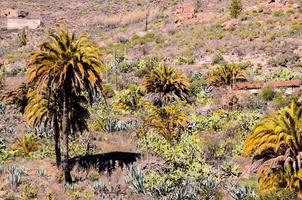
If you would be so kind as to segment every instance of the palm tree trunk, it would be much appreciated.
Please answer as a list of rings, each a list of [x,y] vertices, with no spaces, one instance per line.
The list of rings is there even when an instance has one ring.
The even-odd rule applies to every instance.
[[[66,98],[64,98],[63,113],[63,121],[62,125],[63,135],[63,166],[62,164],[65,180],[66,183],[71,183],[72,181],[69,165],[69,141],[70,129],[70,125],[68,113],[68,102],[65,101],[68,101],[68,97]],[[64,94],[67,96],[69,95]]]
[[[57,116],[55,116],[54,119],[54,134],[55,148],[56,160],[56,164],[57,168],[60,168],[61,162],[61,157],[60,140],[60,132]]]

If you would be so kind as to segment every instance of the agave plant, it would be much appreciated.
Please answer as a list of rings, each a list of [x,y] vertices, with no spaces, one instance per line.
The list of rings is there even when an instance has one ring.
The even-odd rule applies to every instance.
[[[231,197],[235,200],[247,200],[256,199],[257,197],[257,196],[253,190],[252,191],[251,187],[245,186],[241,187],[234,187],[232,188],[230,193]]]
[[[19,153],[26,156],[29,155],[30,152],[33,152],[39,150],[42,146],[42,144],[40,143],[38,138],[31,134],[25,134],[21,136],[17,139],[17,141],[12,145],[12,149],[17,151]]]
[[[43,177],[47,176],[46,170],[44,169],[38,169],[37,174],[41,177]]]
[[[128,178],[128,183],[130,183],[131,187],[136,193],[141,194],[139,193],[145,194],[147,193],[144,182],[144,174],[140,171],[133,165],[129,165],[129,168],[128,173],[129,171]]]
[[[183,180],[179,187],[176,188],[174,192],[170,193],[167,198],[169,200],[199,200],[200,198],[198,189],[196,186],[196,184],[192,183],[190,180],[186,179],[187,180]]]
[[[14,166],[12,166],[8,168],[9,174],[10,172],[10,176],[9,180],[11,185],[14,186],[19,186],[21,183],[21,179],[24,172],[24,169],[20,167]]]
[[[300,102],[292,101],[291,105],[277,112],[270,116],[265,117],[255,126],[250,135],[245,142],[243,150],[243,154],[246,156],[253,156],[254,160],[258,160],[263,161],[257,172],[260,192],[266,193],[280,188],[294,189],[300,192],[302,191],[302,167],[301,163],[302,155],[302,135],[301,137],[302,129],[302,106]]]

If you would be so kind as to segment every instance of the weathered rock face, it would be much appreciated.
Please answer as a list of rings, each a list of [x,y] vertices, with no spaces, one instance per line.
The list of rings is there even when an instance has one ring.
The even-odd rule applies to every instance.
[[[175,12],[177,16],[177,18],[176,23],[180,22],[181,23],[183,21],[195,18],[196,17],[195,12],[194,6],[191,4],[184,4],[180,6],[178,6],[176,7]]]
[[[12,19],[8,18],[7,21],[7,29],[21,29],[26,27],[30,29],[34,29],[38,28],[41,24],[41,21],[37,19]]]

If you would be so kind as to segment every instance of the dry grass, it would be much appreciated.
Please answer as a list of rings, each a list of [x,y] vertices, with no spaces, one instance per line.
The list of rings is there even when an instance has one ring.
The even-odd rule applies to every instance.
[[[113,16],[105,15],[98,16],[96,20],[98,22],[97,23],[105,25],[110,27],[120,25],[126,25],[138,23],[144,21],[148,12],[147,10],[136,10],[131,12],[125,13],[120,13]],[[154,10],[149,10],[148,19],[149,21],[152,20],[158,16],[160,12],[159,11],[158,9],[152,9]]]

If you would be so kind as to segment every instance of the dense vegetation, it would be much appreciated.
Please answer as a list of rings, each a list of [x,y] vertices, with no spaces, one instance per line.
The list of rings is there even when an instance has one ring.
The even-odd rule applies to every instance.
[[[7,70],[7,63],[0,64],[0,86],[1,90],[0,115],[0,174],[1,178],[0,191],[7,191],[3,199],[55,199],[59,197],[63,199],[165,199],[173,200],[194,199],[232,199],[236,200],[289,199],[302,198],[302,105],[301,100],[302,90],[297,86],[281,87],[275,85],[296,82],[302,79],[299,63],[302,59],[276,58],[266,63],[282,68],[264,69],[245,59],[231,59],[224,48],[206,49],[212,53],[206,67],[200,67],[199,59],[205,59],[197,50],[211,41],[218,42],[231,35],[235,35],[247,41],[257,40],[265,32],[260,23],[247,21],[257,13],[244,11],[244,1],[232,0],[226,10],[228,20],[243,22],[239,27],[228,30],[222,25],[222,15],[211,28],[198,25],[182,32],[166,31],[170,41],[164,42],[162,36],[148,29],[162,23],[167,17],[147,18],[152,16],[152,8],[143,16],[145,31],[128,38],[118,38],[119,42],[99,45],[94,38],[79,31],[71,32],[63,28],[53,31],[27,54],[23,55],[27,65],[16,74]],[[147,46],[153,44],[152,49],[164,49],[169,42],[185,46],[186,50],[169,58],[159,53],[149,54]],[[18,48],[26,48],[30,39],[27,28],[18,33]],[[105,29],[123,29],[134,21],[109,21]],[[6,78],[21,77],[27,79],[14,87],[8,87]],[[302,29],[297,23],[285,34],[299,35]],[[202,12],[203,2],[194,0],[194,15]],[[138,48],[143,54],[137,57],[129,56],[128,50]],[[164,7],[178,5],[179,1],[166,1]],[[192,33],[196,39],[192,43],[185,33]],[[288,64],[298,65],[295,68],[287,69]],[[283,13],[273,13],[274,17],[279,18]],[[265,35],[263,40],[273,40],[274,35],[269,38]],[[56,188],[56,192],[47,188]]]

